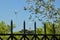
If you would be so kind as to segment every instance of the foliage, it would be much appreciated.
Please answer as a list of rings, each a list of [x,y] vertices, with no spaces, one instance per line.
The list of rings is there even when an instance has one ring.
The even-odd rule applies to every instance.
[[[9,33],[10,30],[8,29],[10,29],[8,24],[7,26],[4,22],[3,20],[1,23],[0,21],[0,33],[2,34],[6,33],[4,34]]]
[[[55,2],[55,0],[26,0],[27,4],[29,5],[27,7],[24,7],[25,12],[27,10],[30,12],[30,16],[29,17],[30,20],[36,20],[34,18],[37,18],[38,20],[43,22],[43,20],[49,21],[52,22],[50,20],[52,20],[54,23],[57,23],[58,19],[60,19],[60,8],[57,8],[55,7],[54,2]],[[33,18],[33,17],[35,17]],[[44,19],[43,19],[44,18]]]
[[[53,34],[53,23],[49,22],[44,23],[46,24],[46,34]],[[60,29],[60,25],[56,23],[55,25],[54,23],[55,32],[56,34],[60,34],[60,30],[58,29]],[[37,28],[37,33],[40,34],[44,33],[44,27],[40,28]]]
[[[53,34],[53,24],[51,22],[47,22],[45,23],[46,25],[46,34]],[[56,23],[55,25],[54,23],[55,33],[56,34],[60,34],[60,25]],[[37,28],[37,34],[44,34],[44,27],[40,28]],[[51,38],[53,36],[48,36],[48,38]],[[42,36],[39,36],[39,38],[42,38]],[[59,36],[55,36],[58,38],[59,38]]]
[[[0,24],[0,34],[10,34],[11,32],[10,33],[11,29],[10,31],[10,25],[6,25],[4,21],[1,21]],[[0,36],[3,40],[8,40],[6,39],[10,36]],[[15,25],[13,23],[13,28],[15,28]],[[16,37],[17,39],[17,36]],[[18,37],[19,37],[19,36],[18,35]]]
[[[27,10],[28,10],[30,14],[29,13],[30,17],[29,15],[29,20],[35,21],[36,18],[43,23],[47,24],[46,25],[46,33],[49,34],[53,34],[53,24],[56,24],[54,25],[56,33],[56,34],[60,34],[60,30],[59,32],[60,26],[59,28],[60,24],[59,26],[60,22],[60,8],[56,8],[54,4],[55,0],[26,0],[27,4],[27,7],[24,7],[25,12]],[[41,28],[37,28],[36,32],[37,30],[37,34],[42,34],[43,33],[44,35],[44,28],[43,27]]]
[[[3,20],[1,23],[0,21],[0,26],[1,30],[0,28],[0,33],[5,34],[11,33],[10,32],[9,28],[10,29],[9,25],[6,25]],[[46,25],[46,33],[49,34],[53,34],[53,30],[52,27],[53,27],[51,22],[47,22],[45,23]],[[37,28],[36,31],[37,34],[44,34],[44,27],[40,27],[42,28]],[[59,24],[55,24],[54,28],[55,27],[56,34],[60,34],[60,30],[59,32],[60,28],[59,26],[60,26]],[[23,30],[22,30],[18,32],[14,32],[14,34],[20,34],[24,32]],[[30,30],[26,30],[27,34],[31,33],[29,32],[34,33],[34,30],[28,31]],[[10,36],[0,36],[2,38],[5,40]],[[13,36],[17,38],[17,40],[18,40],[23,36]],[[34,36],[26,36],[30,39]],[[43,36],[38,36],[40,38]],[[49,38],[51,38],[50,35]]]

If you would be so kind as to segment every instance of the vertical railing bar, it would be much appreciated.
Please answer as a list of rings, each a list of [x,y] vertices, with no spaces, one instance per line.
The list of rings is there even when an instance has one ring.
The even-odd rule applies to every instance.
[[[54,23],[53,25],[53,36],[54,40],[55,40],[55,32]]]
[[[36,21],[34,24],[35,36],[36,34]],[[35,39],[36,40],[36,36]]]
[[[26,25],[24,20],[24,34],[25,35],[25,24]],[[25,37],[26,36],[24,36],[24,40],[25,40]]]
[[[46,40],[46,24],[44,22],[44,28],[45,40]]]
[[[25,33],[25,20],[24,22],[24,35]]]
[[[54,25],[53,23],[53,34],[55,34],[55,30]]]
[[[13,21],[11,19],[11,40],[13,40]]]
[[[44,34],[46,34],[46,24],[44,22]]]
[[[35,30],[34,28],[35,31],[35,35],[36,33],[36,22],[35,21],[34,26]]]

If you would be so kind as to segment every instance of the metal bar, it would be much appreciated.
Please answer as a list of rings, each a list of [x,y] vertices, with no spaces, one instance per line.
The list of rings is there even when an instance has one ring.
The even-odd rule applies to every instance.
[[[13,40],[13,21],[11,19],[11,40]]]
[[[46,40],[46,24],[44,22],[44,33],[45,35],[44,34],[45,40]]]
[[[24,20],[24,40],[25,40],[25,25],[26,25]]]
[[[44,34],[46,34],[46,24],[44,22]]]
[[[2,36],[7,36],[12,35],[10,34],[0,34]],[[24,34],[13,34],[15,36],[19,36],[22,35],[20,36],[24,35]],[[45,34],[36,34],[37,36],[44,36]],[[35,34],[25,34],[26,35],[30,36],[35,35]],[[53,36],[54,34],[46,34],[47,36]],[[60,34],[56,34],[54,35],[56,36],[60,36]]]
[[[36,22],[35,21],[34,26],[35,30],[34,28],[35,31],[35,35],[36,33]]]
[[[34,24],[35,35],[36,35],[36,21]],[[36,40],[36,36],[35,36],[35,40]]]
[[[55,34],[55,30],[54,25],[53,23],[53,34]]]

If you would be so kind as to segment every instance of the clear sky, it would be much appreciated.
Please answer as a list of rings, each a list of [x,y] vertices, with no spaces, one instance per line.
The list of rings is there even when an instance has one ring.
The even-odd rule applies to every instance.
[[[33,23],[34,22],[30,23],[31,21],[28,20],[29,13],[28,15],[23,9],[24,6],[26,6],[26,4],[25,0],[0,0],[0,21],[3,21],[1,20],[5,21],[5,23],[10,25],[11,18],[13,20],[16,25],[16,28],[14,28],[14,31],[17,31],[22,29],[23,27],[23,22],[25,19],[26,23],[26,28],[28,29],[30,26],[33,30],[34,26],[33,28]],[[59,3],[60,5],[60,0],[56,0],[55,2],[56,8],[59,8],[60,7]],[[37,22],[37,27],[40,27],[38,26],[43,25],[38,21],[37,20],[38,24]],[[16,9],[18,12],[18,14],[16,15],[14,14],[15,12]]]

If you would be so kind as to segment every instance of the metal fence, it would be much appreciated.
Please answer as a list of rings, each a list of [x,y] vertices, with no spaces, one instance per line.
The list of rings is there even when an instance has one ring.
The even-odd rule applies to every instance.
[[[55,28],[54,28],[54,24],[53,24],[53,28],[52,28],[53,29],[53,34],[46,34],[46,25],[44,24],[44,34],[36,34],[36,22],[34,22],[34,31],[35,31],[35,33],[34,34],[27,34],[25,33],[25,26],[26,25],[24,20],[24,24],[23,25],[24,25],[24,33],[23,34],[13,34],[13,21],[11,20],[11,34],[0,34],[0,36],[7,36],[8,35],[8,36],[11,36],[7,40],[14,40],[14,39],[17,40],[17,38],[13,36],[17,35],[17,36],[22,36],[19,40],[60,40],[60,34],[55,34]],[[27,36],[28,35],[28,36],[33,36],[31,39],[28,38]],[[43,36],[42,38],[39,38],[39,36]],[[0,37],[0,40],[4,40]],[[48,36],[51,36],[51,38],[49,38]],[[59,36],[59,38],[56,37]],[[13,38],[15,38],[13,39]]]

